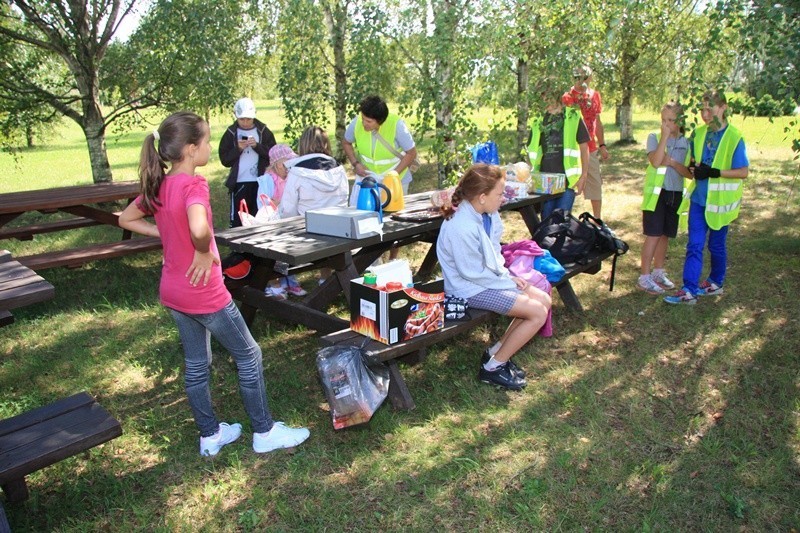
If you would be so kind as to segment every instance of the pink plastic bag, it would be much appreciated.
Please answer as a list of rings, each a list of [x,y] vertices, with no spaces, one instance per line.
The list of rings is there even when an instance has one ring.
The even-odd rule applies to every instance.
[[[533,268],[534,256],[528,255],[518,255],[511,263],[508,268],[511,275],[523,279],[533,286],[550,295],[552,292],[552,287],[545,275]],[[553,333],[552,322],[552,309],[548,311],[547,319],[537,335],[544,337],[551,337]]]

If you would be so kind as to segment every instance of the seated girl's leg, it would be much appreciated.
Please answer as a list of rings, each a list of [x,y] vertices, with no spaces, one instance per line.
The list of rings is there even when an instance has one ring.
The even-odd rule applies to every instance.
[[[246,411],[251,420],[254,432],[261,433],[269,431],[274,426],[267,400],[263,371],[263,362],[261,349],[252,336],[235,304],[231,301],[226,307],[214,314],[205,316],[211,317],[206,325],[211,333],[231,354],[237,364],[240,394]]]
[[[210,437],[219,431],[219,423],[215,415],[210,394],[209,380],[212,355],[210,344],[210,334],[206,327],[192,316],[174,310],[170,310],[175,320],[184,350],[185,358],[185,388],[190,406],[201,437]]]

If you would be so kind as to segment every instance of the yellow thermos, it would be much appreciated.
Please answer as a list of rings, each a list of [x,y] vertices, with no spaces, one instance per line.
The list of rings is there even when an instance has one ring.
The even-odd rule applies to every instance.
[[[392,195],[389,203],[384,210],[394,212],[404,209],[405,205],[402,184],[400,177],[396,171],[392,170],[384,172],[383,185],[387,187]],[[385,202],[385,197],[381,199]]]

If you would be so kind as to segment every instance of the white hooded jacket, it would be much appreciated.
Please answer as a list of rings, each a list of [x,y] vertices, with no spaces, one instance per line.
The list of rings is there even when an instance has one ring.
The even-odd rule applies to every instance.
[[[285,162],[288,172],[288,177],[279,209],[281,218],[305,214],[309,210],[337,206],[346,206],[348,199],[348,182],[344,167],[340,165],[330,156],[323,154],[309,154]]]

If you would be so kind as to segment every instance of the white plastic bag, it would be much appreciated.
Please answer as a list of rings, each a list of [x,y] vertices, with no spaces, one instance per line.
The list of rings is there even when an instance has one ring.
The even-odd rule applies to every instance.
[[[279,219],[278,209],[275,203],[267,196],[263,194],[259,196],[258,203],[259,207],[255,216],[250,214],[245,200],[243,198],[240,203],[239,215],[243,226],[250,226],[262,224]]]

